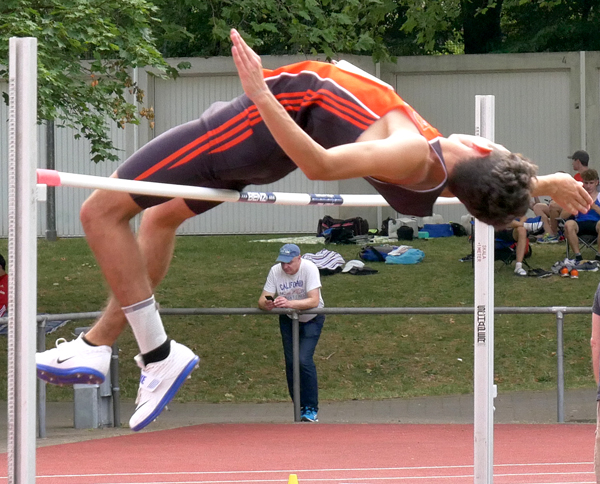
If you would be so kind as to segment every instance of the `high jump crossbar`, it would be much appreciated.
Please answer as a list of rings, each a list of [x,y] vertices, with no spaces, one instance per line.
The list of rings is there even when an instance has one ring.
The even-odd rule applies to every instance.
[[[258,203],[281,205],[323,205],[365,207],[389,206],[388,202],[380,195],[336,194],[319,194],[272,192],[241,192],[233,190],[190,186],[106,177],[60,172],[55,170],[37,169],[37,181],[38,185],[55,186],[65,186],[81,188],[102,189],[137,194],[225,202],[235,202]],[[458,198],[438,198],[435,204],[440,205],[461,204]]]

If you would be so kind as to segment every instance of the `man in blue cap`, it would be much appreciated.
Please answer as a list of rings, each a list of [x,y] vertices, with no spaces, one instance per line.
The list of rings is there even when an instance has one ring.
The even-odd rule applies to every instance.
[[[325,307],[320,293],[321,284],[319,270],[313,262],[301,258],[301,251],[296,244],[286,244],[280,249],[276,264],[271,268],[257,306],[269,311],[275,308],[288,308],[302,310]],[[301,420],[307,422],[318,422],[318,385],[316,368],[313,357],[324,324],[325,314],[303,314],[299,316],[300,327],[299,352],[300,374],[300,396]],[[282,313],[279,318],[286,368],[286,374],[289,393],[293,400],[293,363],[292,318]]]

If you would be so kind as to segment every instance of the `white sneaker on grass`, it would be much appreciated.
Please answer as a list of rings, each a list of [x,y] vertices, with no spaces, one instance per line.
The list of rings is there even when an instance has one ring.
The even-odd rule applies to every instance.
[[[36,359],[37,377],[49,383],[58,385],[71,384],[98,384],[103,383],[110,366],[112,351],[111,346],[90,346],[83,339],[83,333],[76,339],[68,342],[63,338],[59,338],[56,342],[56,347],[47,351],[36,353]]]
[[[138,365],[142,370],[136,403],[137,406],[129,422],[130,428],[134,431],[139,431],[156,419],[165,407],[175,395],[184,382],[198,365],[200,358],[185,346],[171,340],[170,355],[164,360],[144,365],[142,356],[138,354],[135,358]]]

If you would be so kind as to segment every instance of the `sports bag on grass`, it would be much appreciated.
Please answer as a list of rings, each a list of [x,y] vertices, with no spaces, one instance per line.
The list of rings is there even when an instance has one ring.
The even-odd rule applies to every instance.
[[[326,236],[329,229],[337,229],[341,228],[348,232],[352,233],[355,236],[364,235],[368,234],[369,228],[368,221],[360,217],[355,217],[348,219],[335,219],[327,215],[318,221],[317,236]]]
[[[392,246],[373,246],[367,245],[362,249],[358,255],[359,258],[364,261],[375,262],[385,262],[387,255],[395,248]]]
[[[360,217],[355,217],[347,219],[336,219],[327,215],[318,221],[317,236],[323,235],[328,229],[341,227],[346,228],[353,232],[356,235],[368,235],[369,227],[368,221]]]
[[[386,264],[404,264],[402,265],[416,264],[422,261],[425,255],[424,252],[418,249],[410,248],[401,254],[397,255],[388,255],[385,261]]]

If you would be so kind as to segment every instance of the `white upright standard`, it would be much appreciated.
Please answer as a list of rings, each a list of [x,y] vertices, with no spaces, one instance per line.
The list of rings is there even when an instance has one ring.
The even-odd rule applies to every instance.
[[[494,399],[496,395],[496,388],[494,384],[494,247],[494,232],[493,227],[475,219],[474,281],[474,426],[474,484],[493,484],[493,425]],[[477,95],[476,100],[476,135],[481,136],[493,141],[495,136],[494,127],[495,99],[490,95]]]
[[[37,278],[36,261],[37,255],[36,222],[37,110],[37,40],[33,38],[10,38],[9,43],[9,239],[8,263],[9,267],[8,344],[8,403],[7,407],[8,439],[8,484],[35,484],[36,464],[36,377],[35,362],[36,340],[36,298]]]

